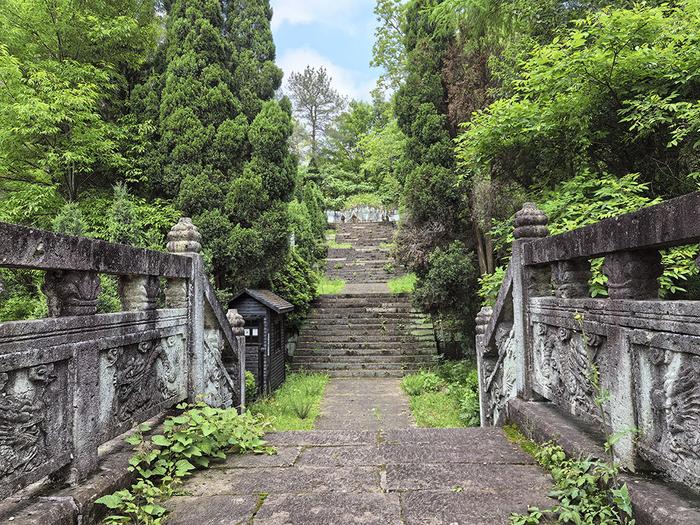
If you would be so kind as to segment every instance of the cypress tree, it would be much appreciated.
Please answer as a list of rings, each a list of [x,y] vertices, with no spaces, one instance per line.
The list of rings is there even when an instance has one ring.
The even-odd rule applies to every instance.
[[[407,137],[404,170],[407,174],[403,193],[404,217],[398,240],[401,259],[418,277],[415,298],[427,312],[449,315],[458,320],[474,319],[469,309],[475,275],[469,268],[473,257],[469,215],[464,198],[456,191],[455,162],[451,132],[447,116],[447,95],[444,88],[442,74],[446,54],[452,35],[442,32],[431,22],[429,11],[442,0],[413,0],[406,5],[404,35],[404,44],[407,55],[407,76],[396,94],[395,109],[398,125]],[[447,302],[442,299],[446,297],[458,297],[457,301]],[[454,272],[453,268],[462,268],[462,272]]]
[[[228,0],[227,35],[236,57],[235,89],[242,103],[243,111],[251,122],[262,108],[262,102],[273,98],[276,90],[280,87],[283,75],[282,71],[274,64],[276,51],[270,26],[272,11],[268,0]]]
[[[272,101],[283,74],[274,64],[275,49],[270,28],[271,10],[268,1],[175,0],[169,12],[164,53],[164,70],[158,83],[162,86],[158,113],[159,154],[153,157],[163,159],[158,192],[173,197],[181,210],[192,217],[203,235],[205,253],[218,287],[232,292],[242,287],[266,284],[284,260],[288,247],[289,228],[286,203],[293,189],[296,160],[289,154],[288,139],[292,131],[291,109],[287,101]]]
[[[227,8],[226,35],[235,60],[234,89],[241,102],[241,110],[250,124],[247,135],[249,150],[242,172],[231,185],[226,200],[226,206],[231,219],[236,225],[230,235],[232,266],[236,271],[229,276],[234,287],[268,284],[271,276],[282,267],[288,247],[289,223],[287,202],[292,198],[297,162],[289,151],[289,139],[293,130],[290,102],[285,98],[278,102],[272,99],[282,80],[282,72],[275,64],[275,48],[270,27],[272,12],[268,0],[229,0]]]

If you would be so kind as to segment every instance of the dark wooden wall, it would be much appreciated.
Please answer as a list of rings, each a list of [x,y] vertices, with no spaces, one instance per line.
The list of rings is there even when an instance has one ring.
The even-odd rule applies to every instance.
[[[264,336],[259,345],[246,343],[246,369],[254,374],[259,392],[266,393],[272,393],[284,382],[286,375],[285,367],[286,347],[286,334],[284,322],[284,315],[279,315],[254,299],[246,295],[235,301],[232,305],[246,321],[246,323],[254,319],[264,319]],[[269,357],[263,363],[263,375],[260,377],[259,358],[261,346],[265,356],[267,354],[265,345],[269,345]],[[269,392],[265,392],[267,378],[269,378]]]
[[[251,320],[256,319],[264,319],[264,336],[259,345],[246,343],[246,370],[254,374],[258,391],[262,392],[262,387],[264,379],[260,376],[259,365],[259,350],[262,346],[264,352],[266,338],[269,331],[269,325],[267,313],[268,309],[263,305],[249,296],[243,296],[233,304],[233,308],[236,308],[241,316],[246,320],[246,323]]]
[[[285,366],[286,344],[286,339],[284,323],[284,317],[273,312],[271,315],[271,323],[272,329],[270,333],[270,383],[271,391],[275,390],[285,381]]]

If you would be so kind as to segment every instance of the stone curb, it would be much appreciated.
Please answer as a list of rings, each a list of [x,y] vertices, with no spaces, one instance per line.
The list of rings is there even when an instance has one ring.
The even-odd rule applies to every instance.
[[[601,458],[606,456],[604,449],[601,445],[604,441],[602,435],[563,414],[550,402],[529,402],[518,399],[511,399],[507,405],[507,421],[515,425],[529,438],[538,443],[553,441],[560,445],[569,456],[576,457],[589,456]],[[637,525],[696,525],[700,523],[700,496],[679,484],[632,474],[625,474],[622,478],[627,484],[633,504]]]

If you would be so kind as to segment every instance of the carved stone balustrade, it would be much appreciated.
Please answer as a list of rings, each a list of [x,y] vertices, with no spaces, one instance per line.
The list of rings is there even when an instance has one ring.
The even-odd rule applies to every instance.
[[[529,203],[516,216],[515,239],[509,272],[492,313],[482,309],[477,320],[477,350],[481,395],[482,425],[500,424],[508,419],[509,400],[517,399],[552,403],[568,416],[606,434],[623,436],[614,444],[615,457],[631,470],[655,470],[700,491],[700,301],[659,300],[659,279],[663,271],[660,249],[700,243],[700,194],[696,193],[556,236],[546,236],[546,217]],[[605,258],[602,270],[607,279],[608,298],[590,298],[591,258]],[[510,309],[514,314],[512,337],[505,303],[511,302]],[[516,367],[517,389],[512,389],[509,366]],[[596,402],[603,398],[602,413]],[[545,276],[552,275],[550,287]]]
[[[43,291],[47,298],[48,319],[0,323],[0,499],[46,476],[76,484],[97,470],[99,446],[137,425],[183,402],[205,398],[217,407],[244,406],[244,339],[234,335],[224,310],[216,300],[202,268],[200,234],[189,219],[182,219],[168,235],[169,254],[89,239],[67,236],[0,222],[0,267],[40,270],[45,272]],[[98,313],[102,274],[118,278],[122,312]],[[165,308],[159,308],[160,279],[166,279]]]

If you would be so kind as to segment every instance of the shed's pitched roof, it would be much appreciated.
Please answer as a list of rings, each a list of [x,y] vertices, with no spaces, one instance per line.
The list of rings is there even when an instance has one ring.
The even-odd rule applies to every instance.
[[[294,309],[293,305],[279,296],[269,290],[245,289],[233,298],[232,303],[242,296],[247,295],[258,301],[267,307],[279,314],[288,313]]]

